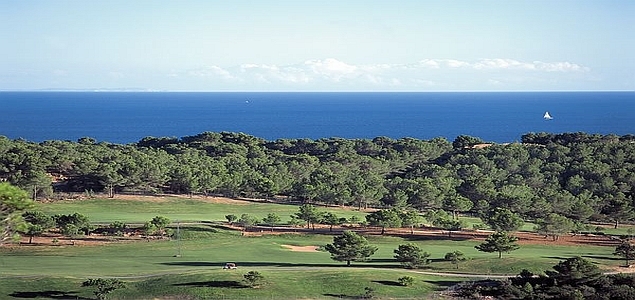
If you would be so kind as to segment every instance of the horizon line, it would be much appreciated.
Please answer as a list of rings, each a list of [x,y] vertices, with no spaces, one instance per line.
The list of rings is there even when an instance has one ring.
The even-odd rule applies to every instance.
[[[423,91],[413,90],[167,90],[124,88],[116,88],[114,89],[0,89],[0,92],[70,92],[113,93],[121,93],[125,92],[132,93],[550,93],[573,92],[635,92],[635,90],[427,90]]]

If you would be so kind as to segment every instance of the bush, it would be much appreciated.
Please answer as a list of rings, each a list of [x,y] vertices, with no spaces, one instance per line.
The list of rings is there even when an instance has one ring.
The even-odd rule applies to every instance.
[[[156,216],[149,222],[157,228],[157,230],[161,231],[167,227],[170,223],[171,222],[169,218],[162,216]]]
[[[124,232],[128,225],[120,221],[115,221],[109,225],[109,233],[113,235],[122,236]]]
[[[117,279],[112,278],[108,279],[99,278],[95,279],[89,279],[83,282],[82,285],[84,287],[96,287],[96,289],[93,293],[99,300],[106,299],[107,295],[117,289],[125,288],[125,283]]]
[[[406,268],[414,269],[430,263],[429,256],[430,258],[430,253],[422,251],[419,247],[411,243],[398,245],[398,248],[393,251],[395,253],[394,258],[399,262]]]
[[[409,276],[403,276],[398,279],[399,284],[403,286],[410,286],[414,284],[415,283],[415,279],[413,277]]]
[[[474,230],[483,230],[488,228],[487,225],[480,223],[474,223],[476,224],[472,224],[474,225],[472,226]]]
[[[365,299],[369,299],[374,298],[375,294],[375,290],[373,288],[369,287],[365,287],[364,290],[364,294],[360,295],[360,298]]]
[[[250,287],[255,287],[259,285],[263,280],[264,276],[257,271],[249,271],[248,273],[243,275],[244,278],[247,283]]]
[[[466,259],[461,251],[455,250],[457,251],[447,253],[445,254],[444,259],[451,262],[452,264],[456,265],[457,270],[458,268],[458,264],[461,262],[466,260]]]
[[[236,215],[230,214],[225,216],[226,219],[230,225],[234,223],[238,218]]]
[[[155,225],[148,221],[149,222],[145,222],[141,229],[143,233],[146,237],[148,237],[154,234],[156,234],[155,233],[157,229]]]

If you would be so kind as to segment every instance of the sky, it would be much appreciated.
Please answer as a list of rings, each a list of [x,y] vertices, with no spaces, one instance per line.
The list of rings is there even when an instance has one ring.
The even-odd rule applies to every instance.
[[[498,1],[354,0],[163,1],[159,0],[58,1],[0,0],[0,90],[132,90],[177,91],[542,91],[635,90],[635,0],[502,0]]]

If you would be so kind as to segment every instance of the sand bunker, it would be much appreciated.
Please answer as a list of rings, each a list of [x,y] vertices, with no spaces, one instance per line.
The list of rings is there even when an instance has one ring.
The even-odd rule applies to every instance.
[[[117,199],[133,201],[137,200],[138,201],[155,202],[157,203],[170,201],[172,199],[178,198],[196,200],[209,203],[223,204],[240,205],[247,205],[252,203],[245,200],[228,198],[224,197],[208,196],[207,197],[199,195],[188,196],[186,195],[161,195],[157,196],[147,195],[132,195],[118,194],[114,196],[116,200]]]
[[[280,245],[283,247],[288,249],[292,251],[299,252],[318,252],[318,246],[302,246],[284,245]]]

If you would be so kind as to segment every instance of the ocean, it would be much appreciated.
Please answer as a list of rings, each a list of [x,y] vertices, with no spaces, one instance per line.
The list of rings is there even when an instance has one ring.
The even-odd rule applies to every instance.
[[[209,131],[241,132],[268,140],[304,138],[315,139],[332,137],[351,138],[370,138],[384,136],[396,139],[406,137],[425,139],[444,137],[451,141],[458,135],[470,135],[488,141],[501,143],[519,141],[522,135],[529,132],[580,132],[604,134],[635,134],[635,92],[470,92],[418,93],[301,93],[256,92],[212,93],[144,92],[0,92],[0,136],[37,142],[48,140],[76,140],[82,137],[90,137],[99,141],[124,144],[136,142],[145,137],[182,137]],[[547,110],[554,119],[546,121],[543,116]]]

